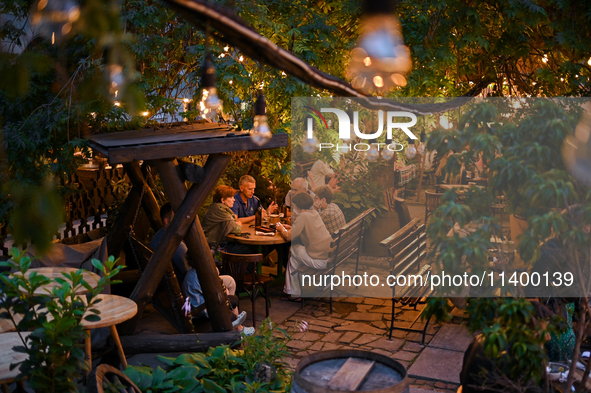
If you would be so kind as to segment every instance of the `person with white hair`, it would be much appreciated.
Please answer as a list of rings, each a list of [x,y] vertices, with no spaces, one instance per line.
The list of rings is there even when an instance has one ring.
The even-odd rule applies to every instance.
[[[285,198],[285,205],[291,209],[292,206],[291,201],[293,196],[301,192],[307,192],[314,199],[314,194],[309,188],[308,183],[306,179],[302,177],[298,177],[292,181],[292,187],[288,192]]]

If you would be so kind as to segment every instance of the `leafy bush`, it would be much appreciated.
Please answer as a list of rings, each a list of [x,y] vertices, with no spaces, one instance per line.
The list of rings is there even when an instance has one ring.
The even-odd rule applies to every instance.
[[[289,392],[291,376],[284,361],[290,355],[286,345],[288,334],[267,319],[260,327],[255,335],[242,338],[243,350],[231,349],[229,345],[211,348],[205,353],[183,354],[176,358],[158,356],[158,360],[166,364],[166,370],[159,367],[154,370],[147,366],[129,366],[124,373],[145,393],[176,392],[213,392],[217,393],[234,392]],[[116,392],[115,386],[108,384],[109,391]]]
[[[38,288],[51,283],[51,279],[31,271],[28,280],[25,276],[33,261],[14,247],[11,251],[12,261],[0,262],[0,266],[14,269],[13,274],[4,273],[0,274],[0,281],[4,284],[2,306],[6,310],[1,317],[10,318],[14,323],[16,314],[22,315],[22,319],[16,325],[18,332],[32,331],[27,337],[21,337],[24,344],[13,349],[28,354],[27,359],[10,367],[14,368],[19,367],[19,373],[17,380],[27,378],[31,387],[38,392],[78,392],[77,380],[82,370],[88,370],[88,365],[85,359],[84,346],[85,331],[81,323],[82,319],[92,322],[100,321],[99,311],[92,307],[102,300],[96,298],[108,284],[117,283],[110,279],[121,270],[123,266],[114,268],[116,262],[112,256],[103,264],[94,258],[91,263],[104,274],[94,288],[83,279],[82,269],[68,274],[63,273],[64,278],[56,278],[51,294],[34,294]],[[82,289],[88,291],[85,302],[76,292]]]

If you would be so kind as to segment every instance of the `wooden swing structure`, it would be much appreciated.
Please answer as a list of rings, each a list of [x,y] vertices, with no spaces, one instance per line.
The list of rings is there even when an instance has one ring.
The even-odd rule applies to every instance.
[[[122,164],[132,184],[132,188],[128,195],[123,208],[107,238],[108,252],[112,255],[119,255],[128,237],[129,228],[133,226],[139,207],[143,209],[155,232],[162,227],[158,203],[148,183],[147,166],[156,168],[160,176],[166,196],[170,202],[175,215],[144,269],[130,297],[139,307],[135,317],[120,327],[120,334],[133,334],[145,308],[157,293],[164,279],[168,290],[177,293],[172,296],[159,296],[161,309],[169,309],[162,314],[182,333],[193,332],[191,323],[181,310],[183,301],[171,262],[173,254],[183,239],[188,249],[188,258],[192,268],[197,272],[202,288],[213,332],[230,332],[232,328],[230,310],[227,306],[227,297],[222,288],[214,261],[197,213],[220,179],[231,159],[227,152],[269,149],[288,146],[288,134],[277,133],[263,147],[253,143],[248,132],[237,132],[227,125],[203,121],[188,123],[174,123],[151,128],[107,134],[100,134],[89,137],[89,146],[97,153],[105,157],[111,165]],[[193,164],[191,170],[182,170],[177,157],[209,155],[203,168]],[[193,183],[189,190],[185,185],[185,179]],[[165,305],[163,299],[170,299],[170,304]],[[192,174],[188,180],[186,173]]]

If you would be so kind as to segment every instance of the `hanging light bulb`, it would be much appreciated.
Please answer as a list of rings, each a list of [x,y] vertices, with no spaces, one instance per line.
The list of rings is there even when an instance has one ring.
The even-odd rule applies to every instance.
[[[371,91],[386,91],[395,86],[405,86],[407,82],[403,75],[410,71],[411,67],[410,51],[404,44],[399,21],[393,16],[396,6],[395,0],[364,0],[364,16],[361,26],[361,35],[357,47],[352,50],[350,63],[348,72],[354,87]]]
[[[413,139],[409,139],[409,143],[406,150],[405,154],[408,159],[411,159],[415,157],[417,152],[417,150],[415,146],[415,142]]]
[[[376,139],[372,139],[370,142],[370,147],[368,151],[366,153],[366,159],[371,162],[374,162],[378,160],[380,156]]]
[[[251,138],[257,145],[261,146],[268,142],[272,137],[272,133],[269,127],[267,122],[266,109],[266,103],[265,98],[261,90],[257,97],[255,105],[255,112],[253,129],[251,133]]]
[[[317,151],[318,143],[318,139],[314,136],[311,138],[307,138],[303,140],[302,144],[302,148],[306,153],[311,154],[315,153]]]
[[[392,159],[394,156],[396,152],[392,148],[392,140],[390,139],[386,139],[386,145],[383,149],[381,153],[382,158],[387,161]]]
[[[73,0],[39,0],[34,6],[32,12],[32,23],[38,28],[40,33],[48,39],[52,39],[52,43],[66,36],[71,32],[73,23],[80,18],[80,9],[78,3]]]
[[[215,69],[212,62],[210,54],[207,54],[206,58],[203,64],[203,72],[201,82],[203,90],[202,104],[202,116],[207,119],[214,120],[217,114],[217,110],[221,107],[222,103],[218,97],[215,82]]]
[[[344,155],[345,154],[350,152],[351,150],[351,145],[347,140],[343,139],[341,141],[340,139],[339,149],[338,149],[340,153]]]
[[[417,149],[418,155],[419,153],[422,157],[425,153],[426,149],[426,144],[425,142],[426,136],[424,131],[422,131],[420,137],[420,141],[419,145]]]

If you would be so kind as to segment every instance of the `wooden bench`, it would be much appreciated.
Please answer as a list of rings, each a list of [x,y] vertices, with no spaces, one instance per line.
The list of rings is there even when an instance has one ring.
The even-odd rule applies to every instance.
[[[400,303],[404,306],[408,306],[412,307],[416,310],[417,305],[426,303],[426,299],[432,292],[429,282],[430,274],[430,265],[426,264],[422,266],[421,265],[426,256],[426,241],[425,224],[420,224],[420,219],[416,218],[389,237],[379,243],[388,249],[391,257],[391,270],[390,274],[397,277],[401,275],[406,277],[409,282],[409,274],[417,277],[416,282],[423,284],[402,287],[392,286],[393,293],[392,300],[392,310],[390,331],[389,338],[392,339],[392,332],[394,329],[412,332],[418,332],[423,334],[422,343],[424,343],[426,331],[429,323],[429,319],[426,323],[423,329],[413,329],[412,327],[420,317],[420,313],[414,320],[408,328],[394,326],[395,314],[395,307],[396,303]]]
[[[302,280],[302,275],[323,275],[327,274],[334,275],[337,268],[356,253],[356,263],[355,274],[357,274],[359,262],[359,255],[362,243],[365,226],[365,220],[375,209],[371,208],[359,215],[343,227],[333,234],[333,240],[331,244],[331,250],[325,269],[315,269],[307,266],[301,267],[297,270],[300,285],[302,292],[302,309],[304,306],[304,302]],[[330,283],[321,289],[323,293],[329,291],[330,314],[332,312],[332,289]]]

